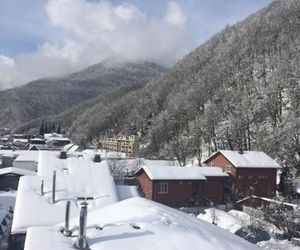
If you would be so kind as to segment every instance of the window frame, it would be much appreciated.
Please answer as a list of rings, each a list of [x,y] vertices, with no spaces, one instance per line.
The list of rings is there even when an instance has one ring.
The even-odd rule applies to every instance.
[[[158,181],[156,184],[157,193],[160,194],[167,194],[168,192],[168,183],[169,185],[168,181]]]

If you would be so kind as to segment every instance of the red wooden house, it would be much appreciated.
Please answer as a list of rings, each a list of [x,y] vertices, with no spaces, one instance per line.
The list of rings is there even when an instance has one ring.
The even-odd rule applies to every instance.
[[[257,196],[270,197],[274,196],[276,192],[276,187],[277,169],[282,167],[273,159],[263,152],[257,151],[234,151],[222,150],[217,152],[204,161],[205,164],[210,167],[219,167],[229,174],[231,178],[232,184],[236,189],[241,197],[250,195],[251,193],[257,195]]]
[[[136,173],[140,190],[146,198],[159,202],[172,207],[193,206],[203,205],[208,202],[219,203],[223,203],[224,197],[224,189],[225,179],[229,176],[219,168],[195,167],[180,167],[158,166],[145,166]]]

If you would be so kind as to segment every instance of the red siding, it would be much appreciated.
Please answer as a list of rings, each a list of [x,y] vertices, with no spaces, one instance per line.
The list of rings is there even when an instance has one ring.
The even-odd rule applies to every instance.
[[[224,188],[226,177],[207,177],[207,181],[205,181],[204,186],[204,197],[208,199],[216,204],[220,204],[224,202]]]
[[[207,201],[207,199],[217,204],[223,203],[224,189],[224,183],[226,178],[222,177],[208,177],[207,180],[168,180],[168,193],[158,193],[157,186],[156,186],[159,181],[151,181],[145,172],[142,169],[137,178],[140,186],[146,198],[159,202],[172,207],[192,206],[203,205],[203,201]]]
[[[152,200],[153,198],[153,184],[151,180],[149,178],[147,174],[143,171],[142,172],[138,177],[138,182],[144,193],[145,197]]]
[[[271,197],[275,196],[276,188],[276,177],[277,173],[276,169],[262,169],[240,168],[238,169],[237,170],[237,177],[236,181],[237,187],[240,192],[241,193],[245,193],[246,195],[250,194],[249,188],[252,186],[254,189],[254,194],[258,196],[267,197]],[[267,179],[263,179],[262,177],[267,177]]]
[[[158,193],[156,184],[160,181],[154,181],[154,193],[153,200],[169,206],[174,207],[191,206],[195,202],[202,203],[203,193],[204,181],[200,180],[194,180],[190,181],[182,180],[184,181],[175,180],[168,181],[168,193]]]
[[[276,192],[276,175],[277,171],[276,169],[258,168],[236,168],[219,152],[217,155],[205,163],[209,166],[220,167],[224,170],[226,165],[230,165],[233,166],[232,171],[227,173],[232,177],[232,181],[236,184],[237,189],[238,189],[240,194],[247,197],[250,193],[250,186],[254,187],[254,194],[258,196],[269,197],[273,197]],[[259,178],[262,176],[267,176],[267,179]]]

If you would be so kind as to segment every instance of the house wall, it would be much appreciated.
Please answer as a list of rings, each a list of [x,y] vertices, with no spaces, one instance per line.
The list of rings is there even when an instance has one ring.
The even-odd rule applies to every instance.
[[[11,174],[0,175],[0,190],[12,189],[17,190],[18,186],[19,179],[20,177],[19,175]]]
[[[153,192],[153,200],[171,207],[176,207],[191,206],[195,204],[201,205],[203,201],[203,196],[204,182],[206,181],[200,180],[194,180],[190,181],[184,180],[168,180],[168,193],[158,193],[157,185],[160,181],[154,181]]]
[[[137,177],[138,181],[139,189],[141,189],[145,197],[152,200],[153,198],[153,184],[152,182],[144,171]]]
[[[215,204],[220,204],[224,203],[224,189],[226,178],[227,177],[206,177],[207,179],[204,183],[204,198],[206,198],[211,201]]]
[[[223,170],[224,171],[228,173],[231,176],[235,177],[236,175],[236,170],[230,161],[227,160],[222,154],[218,154],[217,156],[210,160],[211,161],[206,162],[207,166],[218,167],[222,168]],[[229,172],[226,171],[226,166],[231,166],[231,171]]]
[[[253,194],[258,196],[267,197],[271,197],[275,196],[276,188],[276,183],[277,173],[276,175],[277,170],[275,169],[268,169],[238,168],[237,171],[237,177],[235,181],[238,189],[240,193],[243,193],[247,195],[250,195],[250,190],[248,189],[252,186],[254,189]]]
[[[231,171],[227,172],[231,177],[230,181],[234,183],[239,192],[242,196],[246,196],[250,195],[250,186],[254,187],[254,194],[258,196],[269,197],[274,197],[276,190],[276,175],[277,171],[276,169],[258,168],[235,168],[222,154],[218,154],[218,155],[206,163],[208,166],[221,167],[225,171],[227,166],[232,166]],[[263,176],[267,176],[267,178],[260,178]]]

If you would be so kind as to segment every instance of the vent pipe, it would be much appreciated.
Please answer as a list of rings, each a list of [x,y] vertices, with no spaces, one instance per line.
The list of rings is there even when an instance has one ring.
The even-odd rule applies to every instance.
[[[102,161],[101,156],[100,154],[95,154],[94,158],[94,162],[101,162]]]
[[[59,158],[62,159],[66,159],[67,157],[67,152],[63,150],[59,152],[61,153],[60,154]]]
[[[63,232],[64,235],[68,237],[71,236],[72,233],[69,228],[70,214],[70,209],[71,203],[72,202],[68,201],[66,203],[65,219],[65,228]]]
[[[44,196],[44,180],[42,180],[41,183],[41,195]]]
[[[56,187],[56,171],[54,171],[53,174],[53,178],[52,193],[52,203],[54,204],[55,203],[55,199]]]
[[[81,204],[81,208],[79,222],[79,230],[78,237],[76,241],[75,246],[77,249],[84,250],[89,249],[88,246],[86,236],[87,218],[87,207],[88,203],[84,202],[82,203]]]

